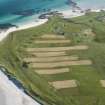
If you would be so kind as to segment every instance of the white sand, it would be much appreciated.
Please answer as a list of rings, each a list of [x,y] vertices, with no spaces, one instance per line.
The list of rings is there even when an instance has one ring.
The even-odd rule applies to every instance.
[[[39,104],[23,92],[12,83],[3,72],[0,71],[0,105],[41,105]]]

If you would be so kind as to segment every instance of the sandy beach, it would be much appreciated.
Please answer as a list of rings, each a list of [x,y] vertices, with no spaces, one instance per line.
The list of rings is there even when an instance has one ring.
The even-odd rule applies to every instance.
[[[79,10],[78,10],[74,12],[72,11],[74,10],[64,10],[63,12],[62,10],[63,17],[66,18],[71,18],[80,16],[85,15],[85,11],[83,12],[82,12]]]

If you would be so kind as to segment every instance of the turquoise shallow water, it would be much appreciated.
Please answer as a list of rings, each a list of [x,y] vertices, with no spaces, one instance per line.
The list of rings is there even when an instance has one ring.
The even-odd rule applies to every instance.
[[[70,5],[67,5],[67,1],[69,0],[0,0],[0,24],[8,23],[17,24],[28,21],[35,21],[37,20],[37,16],[42,13],[43,13],[48,10],[56,10],[61,9],[59,10],[67,8],[70,9]],[[71,0],[77,3],[80,7],[84,9],[91,8],[97,9],[98,8],[105,8],[105,0]],[[26,10],[30,10],[31,9],[35,11],[32,15],[33,16],[25,16],[14,14],[14,12],[22,11]],[[38,11],[40,12],[35,12]]]
[[[53,9],[57,10],[55,9],[66,8],[64,7],[68,8],[70,7],[66,4],[67,0],[0,0],[0,23],[13,23],[13,24],[25,21],[31,19],[31,20],[34,19],[36,20],[38,14],[44,13],[46,11],[51,9],[52,11]],[[13,13],[15,12],[27,10],[30,10],[28,9],[33,9],[35,11],[40,11],[38,12],[34,12],[33,16],[27,16],[17,15]]]

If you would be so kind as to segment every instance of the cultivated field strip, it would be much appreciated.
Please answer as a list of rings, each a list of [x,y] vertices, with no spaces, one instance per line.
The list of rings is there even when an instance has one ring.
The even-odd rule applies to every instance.
[[[65,36],[61,35],[55,35],[51,34],[47,35],[47,34],[42,36],[39,38],[46,39],[65,39]]]
[[[42,75],[46,75],[59,74],[69,72],[69,68],[63,68],[59,69],[52,69],[46,70],[48,69],[44,70],[43,69],[41,70],[35,70],[35,72]]]
[[[31,52],[53,52],[51,51],[55,52],[53,51],[57,52],[55,51],[61,51],[74,50],[84,50],[88,49],[88,46],[84,45],[80,45],[78,46],[63,47],[54,47],[50,48],[52,47],[40,48],[27,48],[26,51]]]
[[[28,58],[24,58],[24,61],[31,63],[38,62],[54,62],[67,61],[74,60],[78,60],[80,58],[77,56],[59,56],[57,57],[40,57],[30,58],[32,57]]]
[[[36,44],[63,44],[70,43],[72,41],[68,40],[37,40],[33,42]]]
[[[77,87],[77,85],[76,80],[62,80],[64,81],[59,81],[49,82],[49,84],[53,86],[55,89],[59,90],[59,89],[72,88]]]
[[[61,51],[63,52],[32,52],[31,54],[36,56],[37,57],[49,57],[62,56],[67,55],[65,51]]]
[[[58,35],[44,35],[38,38],[39,39],[34,40],[34,44],[36,44],[40,46],[41,47],[33,48],[26,48],[26,50],[30,55],[34,55],[35,56],[31,56],[24,58],[24,61],[28,63],[30,68],[36,69],[34,71],[40,75],[44,75],[49,76],[53,75],[54,77],[57,74],[62,74],[71,72],[70,71],[70,66],[87,65],[91,65],[92,63],[92,61],[87,59],[88,60],[80,60],[79,56],[77,55],[69,55],[65,52],[68,51],[88,50],[88,46],[87,45],[83,45],[67,46],[70,44],[71,40],[67,40],[64,36]],[[69,88],[73,88],[77,87],[77,85],[76,80],[66,80],[66,78],[61,81],[57,81],[47,82],[51,85],[57,90]],[[52,47],[46,47],[48,46],[50,46],[50,43]],[[55,43],[58,46],[57,48],[55,45]],[[45,46],[45,47],[43,47],[43,43]],[[42,48],[41,46],[42,44]],[[52,46],[53,45],[55,46]]]
[[[100,80],[101,86],[105,88],[105,80]]]
[[[77,61],[66,61],[58,62],[44,63],[30,63],[30,67],[35,68],[49,68],[62,67],[74,66],[79,65],[90,65],[93,63],[89,60],[81,60]]]

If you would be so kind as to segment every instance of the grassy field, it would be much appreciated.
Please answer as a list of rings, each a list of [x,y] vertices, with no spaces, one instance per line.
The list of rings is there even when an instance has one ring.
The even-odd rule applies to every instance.
[[[105,12],[98,13],[89,13],[84,16],[77,17],[72,19],[64,19],[58,16],[55,16],[49,19],[49,21],[43,25],[33,28],[12,33],[0,43],[0,65],[5,67],[8,71],[10,73],[21,82],[26,89],[29,94],[35,99],[41,103],[45,105],[105,105],[105,88],[101,86],[100,80],[105,80]],[[68,85],[58,81],[67,81],[65,80],[69,80],[69,86],[64,88],[61,85],[61,89],[57,89],[54,83],[59,83],[66,86]],[[58,37],[49,37],[52,35],[60,36]],[[85,46],[85,48],[81,48],[81,46]],[[86,63],[81,62],[79,61],[83,61]],[[60,70],[65,70],[61,72]],[[48,72],[51,70],[51,73]],[[62,47],[64,48],[57,48]],[[71,81],[71,87],[70,85]],[[43,52],[42,50],[43,47]]]

